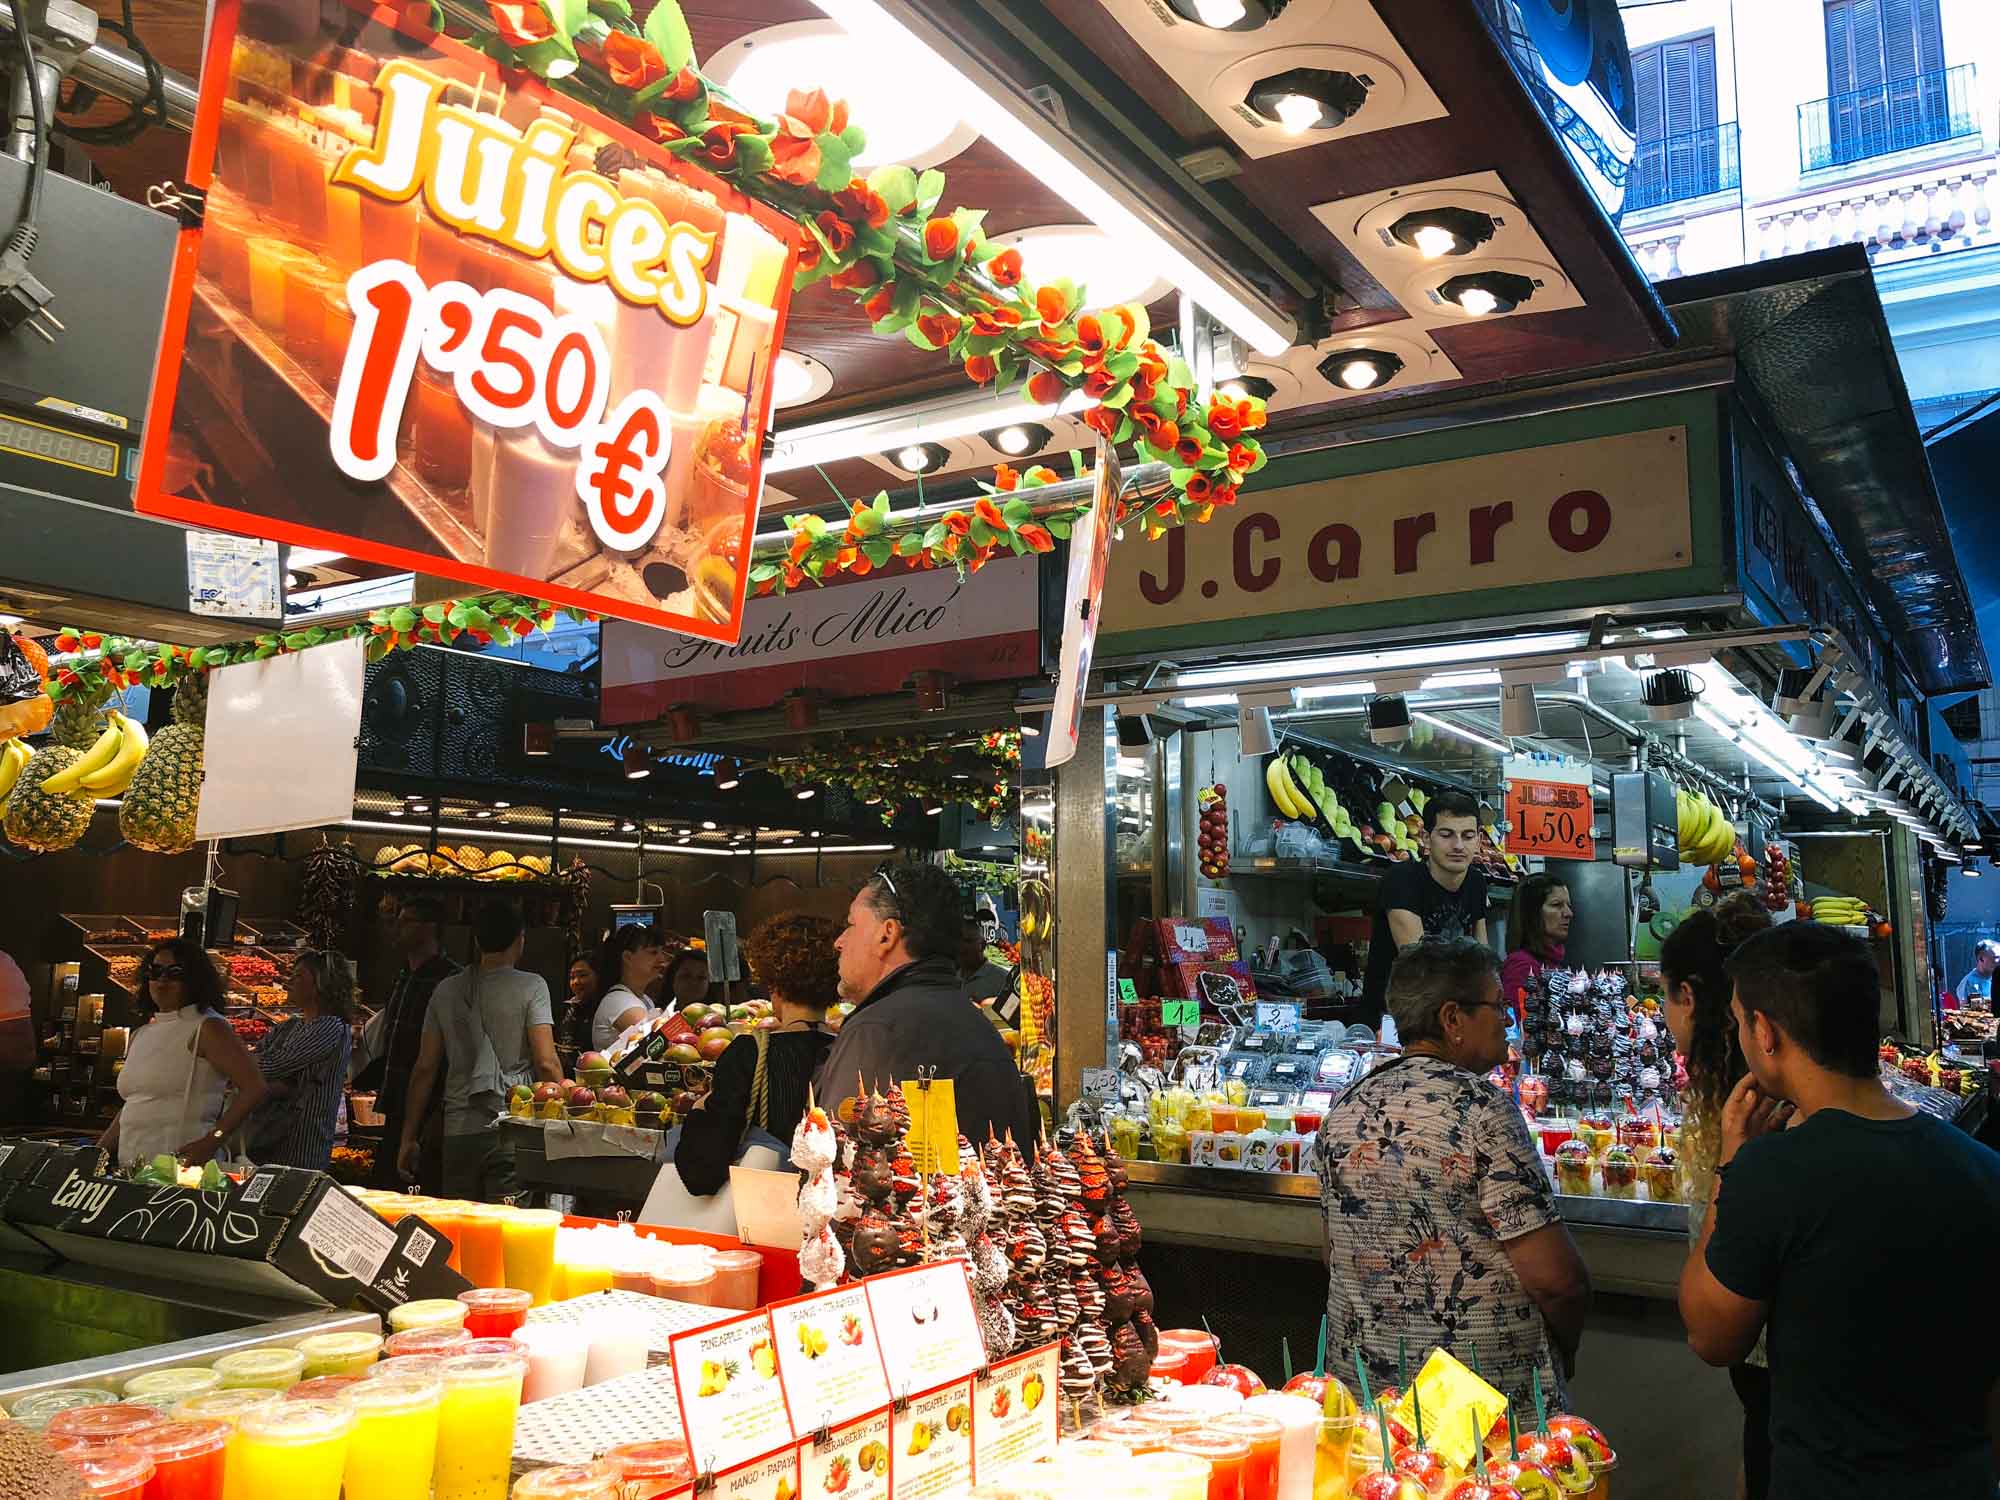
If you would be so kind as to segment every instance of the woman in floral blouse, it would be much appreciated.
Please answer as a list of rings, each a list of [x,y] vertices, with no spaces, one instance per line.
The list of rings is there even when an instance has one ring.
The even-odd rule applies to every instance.
[[[1403,950],[1395,962],[1386,999],[1405,1047],[1402,1055],[1353,1085],[1329,1110],[1322,1124],[1320,1180],[1329,1269],[1329,1338],[1345,1357],[1358,1349],[1374,1382],[1397,1381],[1399,1338],[1407,1348],[1411,1372],[1433,1347],[1443,1347],[1525,1407],[1536,1371],[1552,1408],[1567,1404],[1562,1379],[1571,1371],[1589,1303],[1588,1274],[1554,1206],[1551,1185],[1518,1107],[1484,1075],[1507,1058],[1506,1016],[1494,953],[1470,938],[1428,939]]]

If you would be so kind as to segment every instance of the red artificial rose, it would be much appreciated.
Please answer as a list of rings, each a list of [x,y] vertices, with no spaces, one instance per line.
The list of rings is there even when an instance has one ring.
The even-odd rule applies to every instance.
[[[746,132],[747,126],[728,120],[712,119],[703,136],[703,146],[697,154],[702,164],[719,171],[731,169],[736,163],[736,137]]]
[[[1156,394],[1156,385],[1153,378],[1143,368],[1132,376],[1133,405],[1149,406]]]
[[[1267,407],[1262,401],[1244,400],[1237,403],[1236,409],[1239,421],[1246,432],[1264,428],[1267,418]]]
[[[934,345],[941,349],[947,347],[957,337],[962,325],[958,316],[948,313],[919,314],[917,325],[919,332]]]
[[[856,260],[853,264],[829,278],[831,285],[840,290],[860,291],[876,285],[880,279],[881,273],[877,263],[869,258],[864,257]]]
[[[959,246],[959,229],[955,222],[947,217],[934,217],[926,222],[923,238],[926,254],[934,261],[949,258]]]
[[[999,491],[1013,491],[1019,483],[1019,474],[1008,465],[1002,464],[995,469],[994,486]]]
[[[857,551],[854,557],[847,565],[847,571],[858,577],[866,576],[872,572],[873,564],[870,558],[865,554]]]
[[[770,173],[780,180],[802,187],[811,185],[817,177],[820,167],[820,153],[813,135],[802,128],[790,116],[781,120],[771,143],[773,162]]]
[[[634,126],[658,144],[665,144],[684,139],[687,133],[675,122],[668,117],[650,112],[643,112],[635,119]]]
[[[1191,503],[1200,504],[1210,503],[1212,497],[1213,483],[1206,474],[1198,472],[1190,476],[1186,489],[1187,498]]]
[[[837,214],[829,210],[824,210],[815,216],[815,224],[827,244],[836,257],[844,255],[854,242],[855,234],[853,227]]]
[[[790,562],[795,563],[803,561],[811,551],[813,544],[813,538],[810,532],[803,530],[794,533],[792,542],[788,555]]]
[[[640,90],[668,77],[664,61],[656,47],[644,38],[627,32],[613,30],[607,35],[602,46],[604,65],[613,83],[628,90]]]
[[[977,519],[996,529],[1006,529],[1005,517],[989,497],[981,496],[974,502],[974,514]]]
[[[1082,415],[1082,419],[1087,426],[1109,439],[1115,439],[1121,413],[1111,408],[1099,406],[1087,409]]]
[[[774,591],[776,583],[776,575],[770,575],[756,582],[752,591],[759,596],[768,596]]]
[[[815,135],[822,133],[840,134],[848,124],[848,107],[845,100],[829,102],[823,90],[814,89],[809,91],[792,90],[788,94],[785,113],[802,124]]]
[[[802,569],[788,564],[783,572],[788,588],[798,588],[804,583],[806,576]]]
[[[959,536],[965,535],[969,532],[970,518],[962,511],[953,510],[947,513],[943,519],[943,523],[949,532]]]
[[[1036,371],[1030,376],[1026,384],[1027,393],[1031,401],[1043,405],[1054,405],[1062,399],[1067,389],[1062,378],[1056,371]]]
[[[1177,515],[1178,502],[1172,498],[1166,498],[1156,503],[1153,508],[1154,513],[1166,519]]]
[[[818,267],[824,257],[824,251],[819,241],[810,235],[802,236],[795,269],[801,273],[810,272]]]
[[[1100,367],[1087,371],[1083,387],[1085,394],[1092,399],[1101,400],[1124,384],[1123,380]]]
[[[997,367],[994,360],[984,353],[966,357],[964,364],[965,374],[976,383],[984,384],[993,380],[997,374]]]
[[[1052,551],[1055,545],[1053,535],[1044,527],[1034,523],[1024,523],[1015,533],[1031,551],[1037,553],[1046,553]]]
[[[1208,414],[1208,425],[1214,436],[1226,440],[1232,440],[1238,436],[1243,428],[1234,406],[1224,400],[1211,404]]]
[[[1007,333],[1020,324],[1020,314],[1009,308],[996,308],[989,310],[975,310],[972,315],[974,331],[983,336],[993,336]]]
[[[1035,300],[1038,313],[1047,328],[1052,329],[1066,320],[1072,311],[1071,301],[1060,288],[1053,286],[1042,286],[1035,289]]]
[[[554,35],[554,28],[547,14],[536,0],[489,0],[489,11],[497,33],[510,47],[519,48],[529,47]]]
[[[999,286],[1012,287],[1019,284],[1023,272],[1022,259],[1018,249],[1011,247],[1003,251],[988,262],[985,269],[989,277]]]
[[[1233,505],[1238,497],[1238,486],[1232,483],[1217,483],[1212,486],[1210,497],[1212,503],[1219,506]]]
[[[677,73],[661,97],[672,102],[686,102],[698,96],[702,87],[699,75],[690,67],[685,67]]]
[[[1228,451],[1226,462],[1228,469],[1240,472],[1246,471],[1254,465],[1257,456],[1256,451],[1247,445],[1240,442],[1232,443]]]
[[[1035,487],[1057,483],[1059,478],[1054,471],[1045,465],[1036,465],[1027,471],[1025,478],[1030,487]]]
[[[872,321],[880,321],[889,317],[893,311],[895,295],[894,282],[883,284],[863,302],[863,310]]]
[[[861,178],[851,179],[846,188],[834,195],[835,208],[851,220],[865,223],[872,227],[880,227],[888,222],[887,202]]]
[[[1201,461],[1206,446],[1198,436],[1183,436],[1177,443],[1175,449],[1176,459],[1182,467],[1192,467]]]

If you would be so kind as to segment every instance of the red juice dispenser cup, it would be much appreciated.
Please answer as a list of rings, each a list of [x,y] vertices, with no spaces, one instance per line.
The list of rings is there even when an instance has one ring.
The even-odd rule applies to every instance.
[[[390,1335],[384,1345],[384,1358],[432,1355],[454,1355],[475,1336],[466,1327],[447,1325],[412,1329]]]
[[[1168,1451],[1198,1457],[1210,1464],[1208,1500],[1246,1500],[1243,1485],[1251,1454],[1251,1445],[1245,1438],[1211,1430],[1191,1433],[1174,1439]]]
[[[474,1289],[460,1294],[458,1299],[468,1307],[464,1330],[472,1338],[507,1338],[524,1324],[534,1301],[532,1293],[525,1290],[505,1287]]]
[[[154,1461],[142,1453],[118,1445],[91,1449],[87,1454],[69,1456],[69,1461],[76,1469],[98,1500],[143,1500],[155,1471]]]
[[[1161,1331],[1160,1343],[1163,1353],[1169,1346],[1184,1353],[1188,1362],[1181,1378],[1186,1385],[1197,1385],[1217,1362],[1219,1355],[1219,1341],[1208,1331],[1200,1329],[1175,1329]]]
[[[1284,1430],[1279,1422],[1269,1417],[1246,1413],[1217,1418],[1206,1430],[1247,1441],[1250,1450],[1242,1481],[1243,1500],[1277,1500],[1280,1451]]]
[[[49,1418],[44,1431],[49,1440],[71,1437],[94,1443],[115,1443],[153,1427],[163,1425],[168,1419],[154,1407],[121,1404],[78,1407],[58,1412]]]
[[[145,1492],[145,1500],[222,1500],[227,1445],[235,1427],[230,1422],[215,1420],[171,1421],[146,1430],[123,1445],[150,1458],[156,1468]]]

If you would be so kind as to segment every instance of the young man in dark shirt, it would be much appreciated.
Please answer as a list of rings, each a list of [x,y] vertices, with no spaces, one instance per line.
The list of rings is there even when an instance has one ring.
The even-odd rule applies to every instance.
[[[1940,1339],[1927,1320],[1894,1303],[1896,1288],[1983,1285],[2000,1231],[2000,1155],[1895,1098],[1880,1083],[1876,1053],[1879,998],[1875,964],[1866,943],[1806,921],[1783,924],[1745,942],[1729,963],[1741,1050],[1750,1070],[1724,1104],[1715,1200],[1680,1283],[1680,1309],[1695,1353],[1721,1367],[1742,1360],[1768,1323],[1771,1379],[1772,1500],[1876,1500],[1891,1495],[1936,1500],[1993,1500],[2000,1349],[1985,1336]]]
[[[1486,943],[1488,891],[1485,875],[1472,869],[1480,838],[1477,804],[1465,792],[1449,791],[1433,796],[1423,811],[1428,843],[1424,860],[1398,865],[1385,876],[1378,891],[1359,1021],[1379,1030],[1385,1010],[1390,971],[1398,951],[1425,938],[1470,937]]]

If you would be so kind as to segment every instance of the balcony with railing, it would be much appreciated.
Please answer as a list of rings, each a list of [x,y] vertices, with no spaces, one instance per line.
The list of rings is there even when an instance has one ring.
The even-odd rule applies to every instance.
[[[1892,79],[1878,86],[1854,90],[1801,104],[1798,111],[1802,171],[1813,172],[1916,148],[1980,135],[1974,66],[1964,65]]]
[[[1632,213],[1740,188],[1738,124],[1733,121],[1657,138],[1639,140],[1628,178],[1623,212]]]

